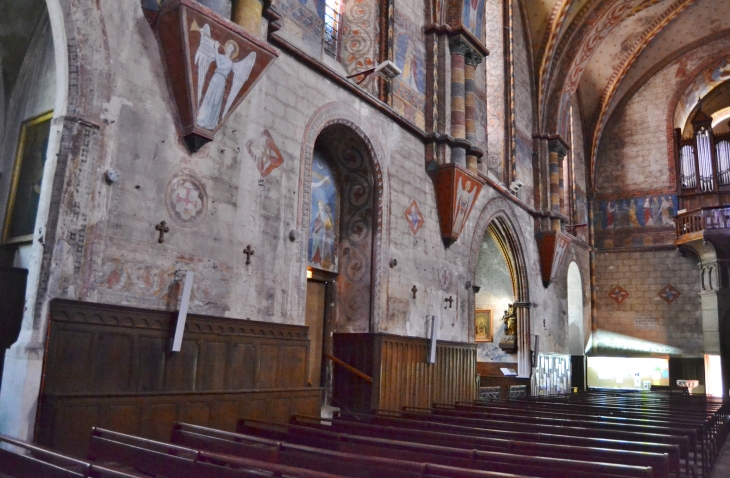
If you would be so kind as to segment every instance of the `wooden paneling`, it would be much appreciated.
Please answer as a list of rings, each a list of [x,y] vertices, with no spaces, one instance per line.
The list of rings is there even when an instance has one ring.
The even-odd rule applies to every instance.
[[[437,359],[435,364],[427,364],[429,341],[425,339],[383,334],[335,334],[334,339],[335,356],[373,378],[372,385],[337,366],[335,368],[334,396],[336,405],[355,411],[368,411],[372,408],[399,410],[404,406],[428,407],[435,402],[451,403],[461,400],[472,400],[476,398],[476,344],[471,344],[439,341],[437,345]]]
[[[213,427],[224,430],[235,431],[238,418],[252,418],[287,423],[290,413],[297,413],[311,416],[319,414],[321,389],[310,387],[290,390],[246,391],[233,393],[229,392],[163,393],[127,394],[112,396],[84,395],[45,395],[46,421],[37,438],[38,443],[75,456],[86,456],[92,426],[100,427],[162,441],[169,441],[173,423],[178,421]]]
[[[297,388],[307,386],[308,337],[307,327],[193,315],[188,315],[182,347],[180,353],[169,353],[169,342],[175,326],[176,313],[54,299],[51,308],[51,325],[45,368],[46,379],[44,393],[105,393]]]
[[[45,379],[39,403],[39,417],[36,435],[40,443],[80,456],[85,455],[91,427],[98,426],[167,442],[174,421],[182,421],[234,431],[238,419],[246,417],[286,423],[290,413],[319,414],[321,388],[306,388],[309,340],[306,327],[194,315],[188,315],[182,348],[179,353],[168,352],[176,320],[176,313],[54,299],[51,305],[51,319],[44,367]]]

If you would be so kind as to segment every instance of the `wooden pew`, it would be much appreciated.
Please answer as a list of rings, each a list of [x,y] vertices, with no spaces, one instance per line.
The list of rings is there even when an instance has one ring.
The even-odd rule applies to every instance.
[[[78,477],[85,478],[138,478],[143,476],[132,472],[117,470],[99,466],[80,460],[60,454],[46,448],[38,446],[0,434],[0,444],[11,445],[16,451],[5,448],[0,448],[0,473],[6,476],[14,478],[74,478]]]
[[[688,427],[696,431],[698,447],[690,447],[694,461],[702,465],[703,477],[706,475],[729,431],[721,412],[727,405],[720,401],[707,400],[692,396],[680,397],[670,401],[655,399],[645,393],[623,393],[615,399],[609,394],[608,398],[603,396],[583,397],[590,394],[577,394],[545,398],[541,397],[517,401],[496,400],[487,402],[475,402],[469,405],[457,402],[456,407],[462,409],[466,406],[471,410],[497,407],[501,410],[520,410],[526,413],[545,415],[558,413],[563,416],[592,415],[601,414],[601,420],[615,421],[634,420],[649,420],[671,426]]]
[[[397,445],[397,455],[401,457],[404,451],[415,451],[428,445],[433,461],[439,456],[445,456],[451,459],[461,457],[476,460],[481,470],[523,473],[541,477],[551,477],[556,476],[582,478],[586,476],[655,476],[650,466],[635,466],[551,457],[543,457],[532,454],[522,454],[516,445],[510,452],[486,451],[495,449],[488,439],[422,432],[410,433],[407,429],[404,434],[398,429],[388,429],[384,427],[373,426],[369,427],[356,427],[359,433],[364,434],[371,440],[386,440],[390,445],[380,444],[386,450],[388,446]],[[272,429],[270,425],[250,420],[242,420],[239,424],[239,432],[253,433],[275,439],[284,439],[297,443],[317,443],[317,446],[333,446],[342,441],[342,435],[333,431],[333,425],[320,425],[318,419],[294,417],[295,423],[305,422],[307,426],[290,424],[286,431],[279,429]]]
[[[329,425],[316,425],[320,420],[309,417],[293,416],[293,423],[310,427],[319,427],[343,433],[366,434],[373,436],[390,437],[395,439],[416,441],[455,447],[463,447],[495,451],[495,440],[524,442],[533,444],[562,445],[591,449],[650,453],[662,455],[666,454],[669,462],[669,473],[680,474],[680,450],[678,445],[634,442],[592,437],[588,438],[557,434],[491,429],[482,434],[474,434],[472,430],[466,427],[454,426],[439,430],[435,429],[427,430],[420,427],[408,427],[410,421],[402,419],[392,418],[389,424],[374,424],[369,415],[349,415],[344,415],[338,420],[331,421]]]
[[[485,477],[512,477],[516,478],[526,476],[521,475],[486,472],[470,469],[472,463],[467,460],[446,465],[412,460],[336,451],[329,449],[300,445],[242,434],[227,432],[199,426],[177,423],[173,431],[172,441],[177,444],[240,457],[249,457],[256,456],[267,461],[330,472],[340,473],[348,476],[367,477],[412,478],[445,476],[470,478]],[[458,467],[450,465],[462,465]]]
[[[106,430],[96,428],[92,430],[90,457],[95,461],[119,463],[130,466],[147,474],[184,478],[229,478],[273,476],[285,476],[308,478],[334,478],[343,476],[249,459],[196,450],[179,446],[136,437]]]
[[[660,438],[664,444],[672,441],[666,437],[687,438],[688,456],[690,451],[694,462],[698,462],[695,452],[698,446],[697,431],[693,428],[684,428],[601,422],[578,416],[571,418],[560,418],[536,416],[529,417],[513,415],[497,414],[487,414],[487,416],[462,416],[457,412],[453,413],[439,412],[429,409],[418,409],[414,407],[407,407],[403,412],[381,411],[374,411],[375,415],[394,416],[423,422],[425,421],[461,425],[480,428],[490,428],[496,426],[502,429],[518,430],[536,428],[542,430],[553,430],[568,434],[575,434],[586,436],[579,432],[587,429],[596,431],[595,436],[602,436],[608,438],[638,441],[652,441]],[[705,441],[700,440],[700,454],[705,457]]]
[[[574,437],[583,440],[599,438],[625,442],[653,443],[675,445],[679,445],[679,459],[687,463],[691,472],[693,467],[689,455],[689,441],[686,437],[656,434],[629,432],[621,432],[609,430],[599,431],[583,427],[567,427],[552,425],[541,425],[515,424],[508,421],[491,421],[487,424],[481,424],[477,426],[430,421],[410,418],[401,418],[400,412],[386,411],[379,411],[374,415],[360,415],[348,413],[341,413],[338,418],[349,421],[368,420],[370,423],[417,429],[421,430],[444,431],[468,435],[483,436],[492,435],[499,431],[509,431],[519,433],[547,434]]]
[[[432,413],[450,415],[455,412],[460,416],[465,416],[492,418],[502,416],[535,418],[537,414],[542,418],[589,420],[614,424],[621,424],[643,426],[654,426],[694,430],[695,442],[698,446],[696,453],[700,456],[693,456],[695,461],[710,462],[714,460],[722,443],[717,429],[710,421],[679,417],[649,418],[638,418],[631,416],[605,415],[601,409],[582,410],[570,407],[555,411],[556,407],[547,406],[537,409],[530,400],[519,403],[506,403],[478,402],[467,404],[460,402],[454,405],[444,404],[435,404]],[[695,451],[691,443],[690,448]]]

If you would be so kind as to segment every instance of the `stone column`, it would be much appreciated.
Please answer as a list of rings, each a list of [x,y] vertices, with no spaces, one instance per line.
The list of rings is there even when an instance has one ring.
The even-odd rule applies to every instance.
[[[456,36],[450,40],[451,64],[451,136],[455,139],[459,139],[466,140],[465,84],[465,55],[470,48],[461,36]],[[453,145],[451,151],[451,162],[466,167],[466,149],[464,145]]]
[[[475,75],[477,65],[481,63],[483,57],[471,48],[464,57],[465,61],[465,125],[465,131],[466,139],[470,142],[472,146],[476,145],[477,140],[476,133],[477,123]],[[466,160],[466,166],[470,171],[477,172],[478,168],[478,158],[474,155],[467,155]]]
[[[261,37],[261,21],[263,10],[263,0],[232,0],[232,21],[243,27],[247,31],[258,37]]]
[[[567,153],[565,148],[559,140],[551,140],[549,144],[549,162],[550,184],[550,212],[556,215],[562,214],[561,202],[562,204],[562,169],[561,165],[563,160]],[[551,218],[551,229],[555,231],[561,231],[560,219],[556,218]]]

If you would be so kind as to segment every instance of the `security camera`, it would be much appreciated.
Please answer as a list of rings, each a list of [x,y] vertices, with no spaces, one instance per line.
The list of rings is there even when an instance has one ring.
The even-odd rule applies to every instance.
[[[376,68],[374,72],[384,79],[384,80],[389,81],[402,74],[402,72],[391,60],[387,60],[379,64]]]
[[[514,180],[509,186],[509,190],[514,194],[516,194],[518,190],[522,188],[524,185],[523,181],[518,180]]]

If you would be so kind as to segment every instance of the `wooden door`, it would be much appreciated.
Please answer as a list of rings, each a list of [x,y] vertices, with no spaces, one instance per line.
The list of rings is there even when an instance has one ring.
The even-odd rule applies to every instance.
[[[308,335],[310,340],[309,360],[308,369],[308,384],[314,387],[319,387],[321,380],[322,353],[323,339],[327,285],[326,283],[312,280],[308,280],[307,285],[306,312],[305,325],[309,327],[309,331]]]

